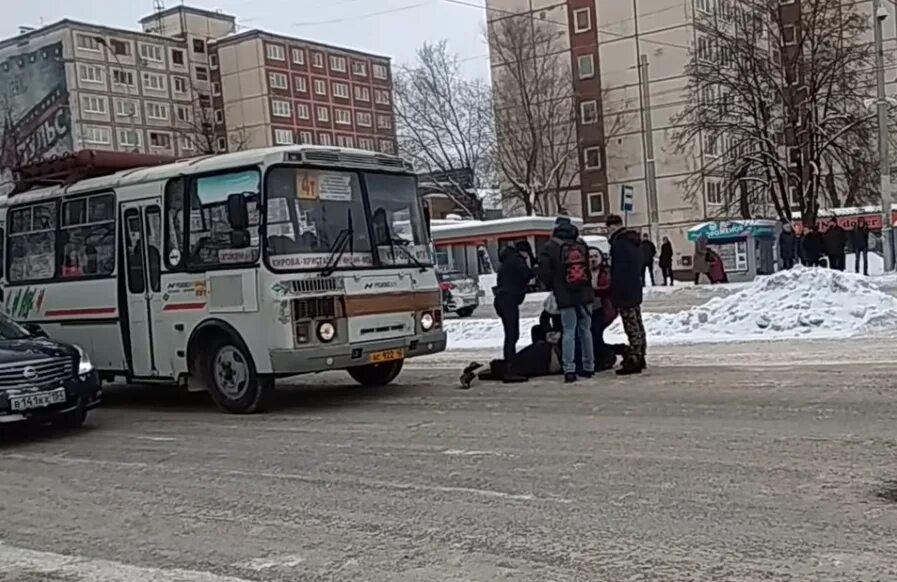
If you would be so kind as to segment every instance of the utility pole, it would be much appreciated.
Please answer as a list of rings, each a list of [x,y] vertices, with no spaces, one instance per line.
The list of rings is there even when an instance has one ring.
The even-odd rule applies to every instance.
[[[882,0],[873,0],[874,37],[876,60],[878,131],[878,138],[880,170],[880,190],[882,218],[882,236],[885,271],[891,271],[895,269],[894,254],[894,248],[892,238],[892,208],[890,170],[888,123],[888,106],[885,90],[885,79],[883,37],[883,24],[888,14],[882,4]]]
[[[646,197],[650,238],[655,244],[659,244],[659,220],[656,177],[656,167],[653,137],[653,123],[651,105],[648,56],[642,53],[639,66],[642,98],[643,145],[644,149],[646,192]]]

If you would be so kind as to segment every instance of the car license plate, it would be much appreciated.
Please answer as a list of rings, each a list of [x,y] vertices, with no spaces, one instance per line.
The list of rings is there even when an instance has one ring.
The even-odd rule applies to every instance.
[[[53,391],[10,397],[10,409],[13,411],[21,411],[45,407],[55,404],[61,403],[66,401],[66,394],[64,388],[60,388]]]
[[[391,361],[400,360],[404,358],[404,351],[400,349],[388,350],[372,353],[368,356],[371,363],[383,363]]]

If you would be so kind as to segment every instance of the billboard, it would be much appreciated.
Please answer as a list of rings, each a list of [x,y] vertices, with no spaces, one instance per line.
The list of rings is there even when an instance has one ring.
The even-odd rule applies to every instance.
[[[72,151],[72,130],[62,42],[42,46],[28,52],[17,52],[4,58],[0,57],[0,193],[4,190],[4,185],[10,181],[12,167]]]

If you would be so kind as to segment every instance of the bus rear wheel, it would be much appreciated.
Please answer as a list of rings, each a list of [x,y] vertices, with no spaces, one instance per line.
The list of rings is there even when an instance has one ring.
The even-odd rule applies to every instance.
[[[201,355],[199,364],[205,377],[205,384],[212,399],[221,410],[234,414],[250,414],[262,411],[273,390],[273,379],[259,378],[252,359],[243,346],[229,337],[224,337],[212,343],[207,350]]]
[[[380,387],[385,386],[392,382],[399,374],[403,368],[404,360],[397,360],[395,361],[377,364],[371,364],[350,368],[349,367],[348,372],[353,379],[364,387]]]

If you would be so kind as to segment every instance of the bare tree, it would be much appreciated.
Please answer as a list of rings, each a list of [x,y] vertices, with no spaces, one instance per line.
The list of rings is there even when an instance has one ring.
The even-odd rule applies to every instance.
[[[192,86],[189,89],[192,99],[188,107],[179,111],[175,120],[178,129],[176,133],[184,142],[188,143],[197,154],[206,155],[220,153],[219,140],[224,139],[227,151],[241,151],[248,148],[249,136],[244,128],[225,128],[224,124],[215,119],[211,97]]]
[[[697,106],[686,108],[676,121],[680,128],[675,136],[678,151],[700,158],[703,170],[687,179],[689,194],[695,198],[707,196],[709,203],[718,205],[719,214],[744,216],[773,213],[783,220],[790,220],[792,210],[800,210],[804,223],[815,223],[822,200],[833,206],[856,204],[871,199],[876,181],[874,142],[874,119],[864,106],[873,78],[874,53],[869,38],[869,17],[853,3],[840,0],[808,0],[783,6],[779,0],[732,0],[719,2],[713,12],[699,12],[696,18],[696,47],[687,66],[689,99]]]
[[[395,107],[399,148],[404,155],[413,161],[417,169],[428,172],[428,178],[421,185],[445,196],[471,217],[479,219],[483,217],[483,203],[475,190],[490,187],[494,180],[494,142],[491,89],[489,85],[480,79],[468,79],[464,77],[458,57],[447,50],[446,40],[434,44],[426,43],[417,52],[417,63],[399,69],[395,81]],[[473,174],[474,189],[454,178],[459,171],[469,171]]]

